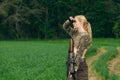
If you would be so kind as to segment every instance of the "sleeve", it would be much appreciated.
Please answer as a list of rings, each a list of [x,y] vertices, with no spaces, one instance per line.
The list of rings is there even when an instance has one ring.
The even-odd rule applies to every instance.
[[[69,20],[66,20],[63,25],[63,28],[72,38],[74,31],[75,33],[75,29],[70,26],[71,24]]]

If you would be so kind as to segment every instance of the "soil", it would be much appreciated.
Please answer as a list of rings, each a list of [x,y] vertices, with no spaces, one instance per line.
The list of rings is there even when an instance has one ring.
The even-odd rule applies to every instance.
[[[105,50],[101,48],[99,49],[98,50],[96,55],[91,57],[87,59],[88,69],[88,79],[91,80],[104,80],[102,78],[98,77],[98,74],[97,76],[96,71],[92,69],[92,66],[93,62],[97,60],[99,56],[105,53]]]
[[[79,75],[80,78],[80,80],[105,80],[105,79],[99,76],[93,68],[93,65],[92,64],[98,59],[100,55],[104,54],[106,51],[105,49],[101,48],[100,47],[97,51],[96,55],[95,55],[91,57],[86,60],[87,63],[81,64],[82,65],[81,68],[82,69],[84,70],[80,70],[79,74],[80,76],[81,74],[81,78]],[[120,63],[120,48],[118,48],[118,53],[119,53],[115,58],[108,62],[109,64],[108,68],[109,68],[110,73],[113,73],[117,75],[120,75],[120,71],[119,67]],[[116,65],[118,65],[117,67],[116,69]]]
[[[109,63],[109,67],[108,67],[110,71],[111,75],[113,73],[120,76],[120,69],[118,69],[116,68],[116,64],[119,64],[120,62],[120,48],[118,48],[118,56],[115,57],[117,58],[112,59]]]

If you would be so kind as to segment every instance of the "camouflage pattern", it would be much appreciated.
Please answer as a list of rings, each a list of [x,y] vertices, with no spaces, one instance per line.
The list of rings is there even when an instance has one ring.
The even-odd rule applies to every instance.
[[[71,37],[74,41],[74,47],[78,49],[77,53],[75,57],[75,62],[76,64],[74,65],[78,67],[78,70],[80,68],[81,58],[82,54],[85,49],[88,49],[91,43],[91,40],[89,34],[86,32],[79,32],[77,28],[72,28],[72,24],[73,23],[69,22],[69,20],[66,20],[64,24],[63,23],[63,28]],[[77,73],[77,75],[78,75],[78,74]]]
[[[74,41],[74,47],[78,49],[79,49],[77,53],[80,53],[77,55],[82,55],[82,51],[85,49],[88,49],[91,43],[91,41],[88,33],[86,32],[79,32],[78,29],[70,27],[72,26],[70,22],[68,21],[70,20],[66,20],[64,24],[63,23],[63,28],[71,37]]]

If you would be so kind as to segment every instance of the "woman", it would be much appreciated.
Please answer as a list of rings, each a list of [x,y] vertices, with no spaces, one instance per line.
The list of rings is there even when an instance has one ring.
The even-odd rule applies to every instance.
[[[85,55],[92,41],[92,35],[91,26],[90,24],[85,17],[86,16],[80,15],[76,16],[74,17],[76,18],[70,17],[69,18],[69,19],[65,21],[63,25],[63,29],[70,35],[74,42],[74,52],[75,56],[74,54],[75,58],[75,72],[76,70],[76,73],[79,68],[79,66],[80,62],[84,62],[85,60]]]

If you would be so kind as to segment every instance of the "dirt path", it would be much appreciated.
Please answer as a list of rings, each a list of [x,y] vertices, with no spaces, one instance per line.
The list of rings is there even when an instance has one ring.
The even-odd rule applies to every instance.
[[[97,75],[95,71],[95,70],[92,69],[92,63],[98,59],[98,57],[104,53],[105,53],[105,50],[101,48],[97,50],[97,54],[94,56],[87,59],[88,69],[88,79],[91,80],[103,80],[99,77],[97,77]]]
[[[116,69],[115,66],[117,63],[120,63],[120,48],[118,48],[118,53],[119,53],[117,57],[113,59],[109,62],[109,67],[108,67],[110,71],[110,73],[115,73],[116,75],[120,75],[120,69]]]

